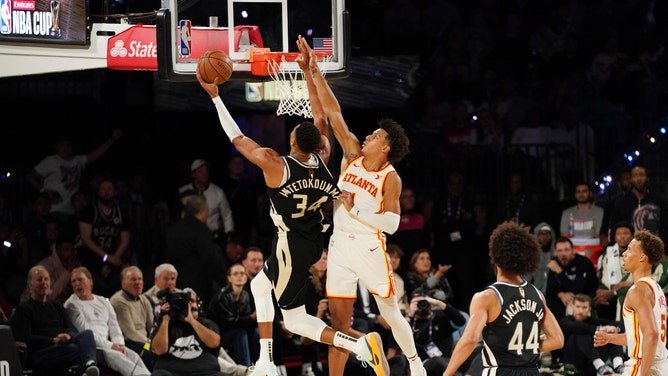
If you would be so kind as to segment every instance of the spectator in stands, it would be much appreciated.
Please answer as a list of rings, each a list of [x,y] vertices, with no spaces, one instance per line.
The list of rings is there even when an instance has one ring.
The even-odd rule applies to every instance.
[[[53,226],[49,223],[55,223],[55,227],[59,229],[60,223],[57,219],[52,216],[50,212],[51,208],[50,199],[47,193],[41,192],[34,200],[29,210],[24,217],[21,223],[21,227],[27,239],[30,252],[29,265],[34,265],[45,257],[49,256],[53,250],[49,246],[47,238],[47,226]]]
[[[573,301],[576,294],[582,293],[592,297],[596,294],[598,282],[593,264],[590,259],[575,252],[571,240],[565,237],[558,237],[555,242],[555,256],[547,265],[548,269],[546,295],[546,303],[557,319],[560,320],[566,315],[566,309]]]
[[[30,291],[30,299],[18,305],[10,318],[10,323],[15,341],[26,343],[30,363],[42,369],[54,373],[64,371],[72,365],[79,364],[80,375],[91,376],[99,376],[99,370],[97,363],[96,348],[93,331],[89,330],[76,331],[62,303],[49,299],[50,287],[50,275],[44,266],[38,265],[30,269],[28,275],[28,287]]]
[[[433,237],[433,247],[431,255],[434,265],[452,265],[454,269],[447,276],[454,292],[454,299],[453,303],[457,306],[467,306],[475,291],[475,276],[468,272],[468,268],[475,259],[475,254],[470,251],[474,240],[473,231],[475,224],[473,214],[473,201],[466,186],[463,174],[459,171],[451,171],[447,177],[447,186],[435,201],[432,209],[430,223],[430,230]],[[408,285],[407,290],[412,289]]]
[[[246,173],[246,159],[240,154],[232,154],[227,164],[227,174],[223,177],[221,186],[227,197],[233,217],[235,233],[240,237],[242,243],[248,244],[257,237],[257,212],[254,205],[258,204],[258,190],[254,182],[249,179]]]
[[[599,257],[598,264],[598,277],[599,285],[594,298],[594,303],[596,308],[597,316],[605,319],[618,321],[622,320],[621,312],[624,298],[628,290],[633,284],[632,275],[623,268],[623,259],[622,255],[633,238],[634,232],[633,226],[627,222],[619,222],[613,227],[612,232],[614,243],[608,246],[604,252]]]
[[[166,229],[165,242],[164,261],[179,266],[179,280],[178,285],[183,287],[189,286],[198,292],[200,299],[207,303],[213,294],[215,285],[222,286],[226,284],[226,275],[227,265],[223,257],[222,250],[214,241],[210,230],[206,225],[209,212],[209,208],[205,196],[196,194],[184,197],[184,216]]]
[[[498,200],[498,204],[495,210],[496,220],[497,224],[507,220],[512,220],[529,226],[534,229],[538,223],[538,219],[540,208],[534,197],[525,190],[522,174],[518,172],[512,172],[509,176],[508,180],[507,191],[502,199]]]
[[[144,285],[143,274],[140,268],[136,266],[128,266],[121,271],[121,284],[122,288],[118,291],[110,298],[110,302],[113,307],[127,347],[140,354],[144,363],[150,371],[153,367],[153,357],[151,351],[144,351],[144,344],[151,340],[150,336],[153,334],[154,315],[151,303],[147,297],[143,292]]]
[[[221,187],[211,181],[209,162],[203,159],[195,159],[192,163],[190,167],[192,181],[184,185],[179,188],[179,193],[192,189],[198,194],[203,195],[208,206],[209,214],[206,220],[206,225],[210,231],[214,240],[220,247],[224,246],[227,240],[227,236],[235,230],[233,215],[227,196]],[[195,286],[193,286],[201,295],[204,291],[197,290]]]
[[[72,287],[74,292],[64,304],[71,321],[78,331],[92,330],[96,348],[104,354],[104,364],[111,369],[118,372],[123,376],[150,376],[151,374],[138,354],[133,349],[125,347],[125,341],[114,310],[111,304],[107,298],[93,293],[93,277],[86,267],[78,267],[73,270],[71,274]]]
[[[642,166],[636,166],[631,169],[631,181],[632,187],[630,191],[623,196],[617,199],[611,214],[610,223],[612,225],[622,221],[633,223],[635,232],[641,229],[646,229],[659,236],[663,239],[668,235],[666,228],[668,225],[667,214],[668,204],[664,196],[655,191],[650,189],[646,168]]]
[[[576,204],[563,210],[560,222],[560,235],[566,237],[571,237],[574,242],[583,239],[600,238],[599,243],[602,247],[607,245],[607,229],[602,231],[601,226],[603,222],[604,210],[600,207],[593,203],[593,195],[588,183],[583,182],[575,184],[575,191],[574,195]],[[572,231],[570,228],[571,224],[573,227]]]
[[[158,297],[158,292],[168,289],[171,291],[177,291],[176,284],[178,272],[172,264],[164,263],[159,265],[155,268],[154,279],[154,285],[143,294],[148,298],[148,299],[152,306],[154,314],[158,314],[159,305],[162,299]]]
[[[251,366],[251,359],[257,359],[259,352],[251,355],[249,343],[259,343],[259,338],[257,320],[251,302],[251,296],[244,288],[248,279],[247,272],[241,263],[231,265],[227,272],[228,284],[213,296],[208,306],[208,316],[218,325],[221,336],[221,345],[230,351],[230,355],[236,362],[247,366]]]
[[[414,337],[420,358],[424,360],[424,365],[428,375],[439,375],[444,372],[454,348],[453,333],[466,324],[467,318],[457,309],[441,300],[422,295],[412,297],[407,314],[414,332]],[[418,305],[420,301],[426,301],[428,305]]]
[[[601,318],[592,317],[592,298],[586,294],[576,294],[571,303],[572,314],[568,314],[558,322],[564,335],[563,362],[572,364],[586,376],[607,375],[614,373],[620,374],[624,372],[623,356],[624,351],[621,345],[609,344],[602,347],[594,347],[593,335],[595,331],[602,330],[612,334],[621,332],[621,323]],[[610,359],[612,367],[605,362]]]
[[[420,205],[418,203],[415,190],[409,186],[403,186],[400,196],[400,204],[401,214],[399,226],[397,230],[394,234],[388,235],[387,242],[397,244],[403,251],[403,262],[407,264],[414,252],[419,249],[424,248],[429,248],[430,242],[430,238],[425,216]]]
[[[156,356],[152,376],[187,376],[191,375],[206,376],[222,376],[218,359],[220,343],[220,336],[217,325],[213,321],[199,315],[199,302],[196,294],[191,288],[184,288],[183,292],[190,298],[185,308],[186,314],[173,311],[168,303],[162,304],[161,309],[161,315],[158,322],[158,330],[152,342],[152,350]]]
[[[123,134],[120,130],[116,128],[110,137],[92,151],[84,155],[73,155],[70,138],[62,136],[57,138],[54,145],[55,153],[44,158],[25,177],[26,181],[37,191],[46,193],[50,199],[52,214],[65,225],[74,214],[70,199],[73,194],[79,190],[83,170],[92,163],[100,159]]]
[[[82,244],[77,253],[81,262],[91,273],[94,279],[95,293],[107,297],[111,295],[121,288],[120,279],[120,270],[129,264],[129,250],[131,239],[129,217],[116,201],[117,194],[115,181],[103,176],[97,186],[95,199],[83,209],[79,217],[79,233]]]
[[[69,298],[73,291],[72,290],[70,279],[71,271],[75,268],[81,266],[80,260],[76,257],[76,252],[74,242],[70,235],[66,234],[60,236],[56,242],[52,254],[39,262],[38,264],[44,266],[48,271],[52,279],[50,298],[63,303]]]
[[[406,279],[406,295],[412,298],[417,289],[423,294],[442,301],[446,303],[452,303],[454,299],[454,294],[446,274],[452,267],[452,265],[439,265],[433,268],[429,252],[427,249],[421,249],[414,253],[410,260],[409,269]]]
[[[534,228],[533,233],[536,235],[541,248],[541,260],[539,266],[530,279],[531,283],[545,293],[547,284],[547,278],[548,270],[547,265],[554,256],[554,250],[556,237],[553,228],[546,222],[541,222]]]

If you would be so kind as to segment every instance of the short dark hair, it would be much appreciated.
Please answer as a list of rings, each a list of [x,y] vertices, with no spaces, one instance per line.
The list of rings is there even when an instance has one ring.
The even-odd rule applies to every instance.
[[[642,246],[643,253],[648,257],[648,260],[651,264],[653,266],[659,263],[663,260],[665,252],[664,249],[664,244],[660,237],[652,233],[649,230],[643,229],[637,231],[634,235],[634,240],[641,242]]]
[[[540,245],[535,235],[530,233],[529,227],[511,220],[500,223],[494,230],[490,238],[489,245],[491,261],[505,272],[520,275],[526,275],[534,272],[538,268],[541,256]]]
[[[614,241],[614,237],[618,228],[628,228],[633,236],[635,232],[635,230],[633,226],[630,222],[625,221],[621,221],[617,223],[613,226],[611,233]]]
[[[558,243],[567,242],[569,243],[571,248],[575,247],[574,246],[572,241],[570,238],[563,236],[558,236],[555,241],[555,246],[557,242]]]
[[[311,153],[317,150],[321,142],[321,136],[320,132],[316,126],[312,123],[307,121],[303,121],[300,125],[296,127],[295,134],[295,140],[300,150],[304,152]]]
[[[379,128],[385,130],[388,135],[387,137],[390,148],[388,155],[388,161],[393,162],[398,162],[402,160],[404,156],[409,153],[409,140],[406,135],[402,126],[394,120],[385,118],[378,122]]]

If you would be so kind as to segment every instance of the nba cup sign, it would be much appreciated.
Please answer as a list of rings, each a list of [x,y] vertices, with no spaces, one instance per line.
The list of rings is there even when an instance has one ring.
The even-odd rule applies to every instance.
[[[65,44],[85,44],[89,42],[87,1],[82,3],[69,1],[53,0],[0,0],[0,40],[24,41],[29,42],[47,42]]]

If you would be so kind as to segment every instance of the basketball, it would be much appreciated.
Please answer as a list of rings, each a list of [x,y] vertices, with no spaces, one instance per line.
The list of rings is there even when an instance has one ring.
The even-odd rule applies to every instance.
[[[209,83],[213,83],[216,77],[219,77],[219,84],[226,82],[230,77],[233,71],[233,64],[229,56],[224,52],[220,50],[207,50],[201,57],[198,62],[198,68],[200,75],[205,82]]]

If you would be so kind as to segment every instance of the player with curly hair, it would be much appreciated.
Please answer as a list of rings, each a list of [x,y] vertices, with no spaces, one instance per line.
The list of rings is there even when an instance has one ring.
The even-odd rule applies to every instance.
[[[461,338],[457,343],[443,376],[452,376],[464,362],[468,360],[482,335],[482,348],[480,354],[484,375],[508,376],[513,375],[540,375],[538,365],[541,353],[561,348],[564,342],[564,336],[555,317],[547,306],[542,291],[523,279],[522,275],[529,275],[535,271],[540,261],[540,246],[535,235],[530,233],[529,228],[513,221],[507,221],[498,225],[491,235],[489,245],[491,261],[496,267],[496,282],[473,296],[469,310],[470,320]]]

